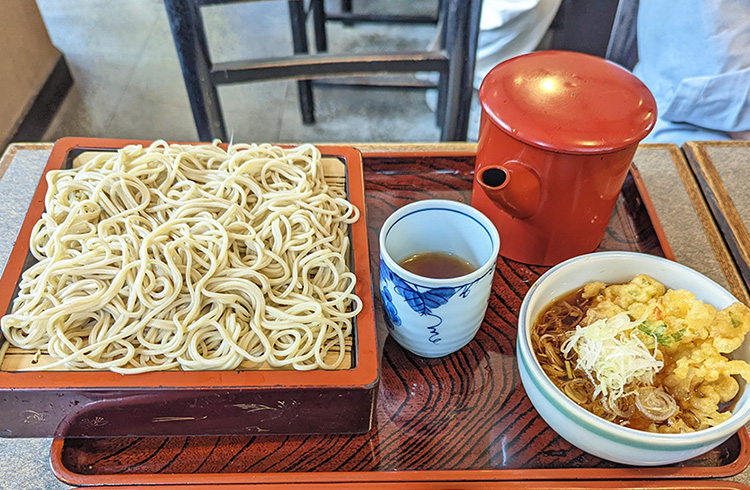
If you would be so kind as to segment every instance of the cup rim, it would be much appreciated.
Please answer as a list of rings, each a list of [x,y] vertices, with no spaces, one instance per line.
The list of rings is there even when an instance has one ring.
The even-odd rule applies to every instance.
[[[551,268],[533,284],[524,298],[519,313],[519,334],[517,340],[517,353],[518,361],[523,363],[531,380],[544,395],[545,399],[559,410],[567,417],[597,433],[623,443],[646,447],[657,442],[667,448],[689,447],[709,443],[731,435],[750,420],[750,404],[741,411],[732,413],[732,418],[716,426],[689,433],[652,433],[621,426],[600,418],[575,403],[557,389],[543,370],[531,347],[530,332],[530,324],[534,319],[530,317],[530,304],[533,293],[545,282],[558,275],[561,271],[574,263],[584,260],[604,260],[615,257],[627,260],[637,257],[656,262],[667,263],[671,266],[682,269],[701,278],[738,301],[735,296],[720,285],[697,271],[680,263],[661,257],[634,252],[619,251],[615,252],[596,252],[571,258]],[[745,389],[750,389],[750,382]]]
[[[385,221],[381,227],[379,234],[380,259],[386,263],[389,269],[401,277],[410,281],[428,285],[432,287],[452,287],[477,280],[487,274],[496,264],[499,256],[500,240],[499,234],[494,224],[489,218],[480,211],[470,205],[456,201],[441,199],[425,199],[406,204],[393,212]],[[460,212],[479,222],[487,231],[492,242],[492,250],[488,258],[473,271],[467,274],[451,278],[431,278],[413,273],[400,266],[390,255],[385,246],[385,242],[388,231],[403,217],[414,212],[428,209],[451,210]]]

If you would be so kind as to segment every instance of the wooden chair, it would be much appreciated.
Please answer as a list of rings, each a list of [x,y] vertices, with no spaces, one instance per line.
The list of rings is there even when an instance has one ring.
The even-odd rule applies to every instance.
[[[297,79],[304,122],[314,122],[312,87],[311,79],[381,73],[437,72],[441,78],[437,85],[439,91],[438,118],[442,141],[465,141],[467,133],[481,0],[442,0],[440,11],[441,38],[440,49],[433,51],[392,52],[350,55],[310,54],[305,27],[306,11],[302,0],[288,0],[295,56],[213,63],[210,58],[204,26],[200,10],[202,6],[237,2],[242,0],[164,0],[178,56],[181,66],[196,126],[201,140],[221,139],[227,141],[227,134],[217,91],[217,85],[277,79]],[[322,1],[311,0],[310,7],[316,29],[325,28],[325,15]]]

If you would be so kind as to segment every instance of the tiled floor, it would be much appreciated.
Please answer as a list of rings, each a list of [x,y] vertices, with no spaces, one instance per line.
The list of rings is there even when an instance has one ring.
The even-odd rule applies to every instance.
[[[37,0],[54,44],[63,52],[76,82],[45,135],[45,140],[52,141],[64,136],[88,136],[192,141],[198,139],[162,0],[76,0]],[[220,87],[219,91],[228,131],[235,141],[258,142],[332,142],[395,141],[422,142],[439,141],[439,129],[421,91],[327,87],[315,88],[316,124],[302,125],[295,81],[271,81]],[[218,61],[259,57],[285,56],[293,51],[286,1],[262,1],[203,8],[212,57]],[[435,26],[357,25],[349,28],[330,22],[328,32],[331,52],[362,52],[389,49],[425,49],[433,42]],[[382,10],[404,13],[429,13],[437,3],[433,0],[390,0],[378,2]],[[367,2],[355,3],[355,9],[368,8]],[[330,9],[336,8],[338,2],[331,2]]]

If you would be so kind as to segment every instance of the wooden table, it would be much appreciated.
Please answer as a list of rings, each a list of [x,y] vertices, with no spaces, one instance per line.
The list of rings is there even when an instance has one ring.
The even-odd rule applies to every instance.
[[[705,162],[707,158],[712,161],[721,177],[730,180],[730,190],[713,201],[705,199],[684,152],[675,145],[641,145],[634,159],[669,245],[676,260],[702,272],[726,287],[745,303],[750,303],[746,279],[734,255],[743,248],[727,246],[728,230],[735,230],[740,236],[740,225],[750,218],[750,208],[738,203],[737,192],[750,174],[750,144],[741,144],[689,143],[685,147],[693,168],[697,168],[698,156]],[[5,197],[6,207],[0,219],[0,264],[4,264],[51,148],[51,144],[14,144],[9,147],[0,161],[0,192]],[[51,439],[23,439],[1,438],[0,443],[0,487],[17,488],[69,488],[54,477],[48,464]],[[366,155],[393,151],[418,153],[431,152],[474,152],[474,144],[355,144]],[[728,219],[733,227],[722,226],[722,220],[714,218],[718,203],[735,207],[737,215]],[[722,480],[750,484],[750,470],[746,469],[737,475]],[[673,488],[680,488],[679,481]],[[747,169],[742,168],[743,161]]]

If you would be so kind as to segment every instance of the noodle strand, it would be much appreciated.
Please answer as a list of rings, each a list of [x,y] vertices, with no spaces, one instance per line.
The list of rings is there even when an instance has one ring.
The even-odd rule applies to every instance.
[[[338,368],[345,358],[345,345],[352,332],[352,320],[363,308],[354,291],[356,277],[347,269],[348,226],[359,218],[359,211],[345,199],[344,190],[326,185],[319,152],[312,144],[289,149],[265,145],[230,145],[226,151],[218,145],[180,146],[158,141],[146,148],[134,145],[123,148],[115,155],[101,154],[76,169],[49,172],[45,212],[33,230],[29,249],[38,262],[24,272],[11,312],[0,323],[6,340],[0,350],[3,354],[10,344],[25,349],[47,351],[56,361],[30,369],[107,369],[124,374],[178,368],[236,370],[245,362],[304,370]],[[338,350],[332,360],[325,356]]]

